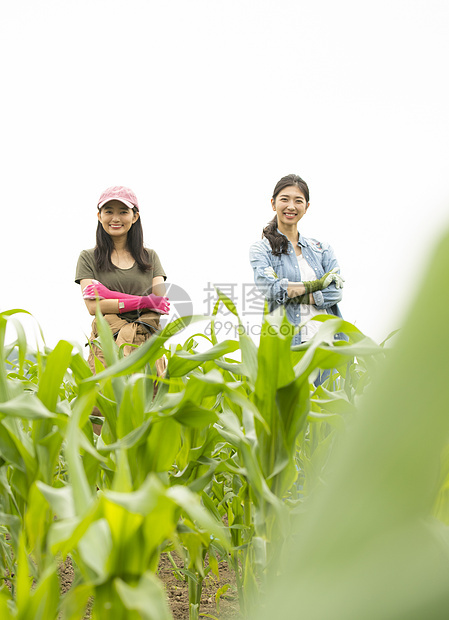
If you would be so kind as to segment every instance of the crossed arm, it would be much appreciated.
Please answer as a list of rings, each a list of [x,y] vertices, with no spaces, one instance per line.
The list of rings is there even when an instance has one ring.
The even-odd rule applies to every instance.
[[[314,292],[321,291],[327,288],[330,284],[334,283],[337,288],[343,288],[343,279],[338,272],[338,268],[334,268],[318,279],[310,281],[301,281],[297,282],[289,281],[286,290],[289,298],[295,298],[298,303],[315,305],[315,301],[313,295]],[[264,269],[264,274],[269,277],[276,278],[278,277],[271,266]]]
[[[123,294],[117,291],[111,291],[95,280],[89,279],[83,279],[80,281],[81,289],[86,306],[90,315],[95,315],[98,303],[102,314],[117,314],[131,310],[138,309],[147,309],[152,310],[161,314],[168,314],[169,310],[169,303],[168,298],[164,296],[165,292],[164,278],[161,276],[153,277],[152,286],[153,293],[147,296],[139,296]]]

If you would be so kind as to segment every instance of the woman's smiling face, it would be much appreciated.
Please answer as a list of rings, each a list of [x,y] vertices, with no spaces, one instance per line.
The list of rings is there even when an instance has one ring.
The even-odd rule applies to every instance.
[[[134,212],[123,203],[117,200],[111,200],[104,205],[100,210],[98,214],[98,218],[106,233],[107,233],[112,237],[120,237],[127,234],[134,222],[138,220],[139,214]]]
[[[303,217],[309,206],[303,193],[295,184],[291,186],[288,186],[281,190],[274,200],[272,198],[272,209],[276,212],[278,220],[278,227],[296,225],[302,217]]]

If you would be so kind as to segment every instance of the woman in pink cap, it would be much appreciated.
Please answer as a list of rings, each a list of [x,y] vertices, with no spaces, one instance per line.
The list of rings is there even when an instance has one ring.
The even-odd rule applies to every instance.
[[[110,326],[117,344],[124,345],[124,355],[129,354],[135,346],[143,343],[160,328],[159,316],[169,312],[169,301],[165,295],[165,273],[156,251],[143,247],[143,234],[137,198],[131,189],[121,186],[113,186],[104,191],[98,202],[98,220],[95,248],[82,251],[78,259],[75,281],[80,284],[86,306],[91,315],[95,315],[98,303],[101,312]],[[101,349],[92,342],[99,336],[95,318],[92,325],[91,345],[88,361],[93,373],[95,370],[95,358],[105,365]],[[164,358],[155,363],[159,376],[164,370]]]

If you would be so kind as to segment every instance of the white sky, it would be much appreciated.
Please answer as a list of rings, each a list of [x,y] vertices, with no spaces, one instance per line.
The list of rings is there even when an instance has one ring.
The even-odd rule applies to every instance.
[[[0,146],[2,216],[0,309],[25,308],[35,315],[51,347],[61,338],[83,342],[91,321],[73,278],[79,251],[95,245],[96,201],[106,186],[124,184],[138,195],[147,246],[155,248],[170,279],[190,292],[196,313],[205,314],[208,283],[234,283],[238,307],[241,311],[243,284],[253,282],[247,250],[272,215],[270,200],[275,183],[287,173],[299,173],[309,184],[312,205],[300,226],[301,233],[332,243],[346,281],[341,309],[346,318],[379,342],[400,324],[404,309],[412,298],[432,245],[449,221],[449,94],[447,74],[449,55],[449,3],[445,0],[378,0],[374,2],[322,0],[121,0],[3,0],[0,6],[1,141]],[[423,292],[423,299],[438,301],[438,292]]]

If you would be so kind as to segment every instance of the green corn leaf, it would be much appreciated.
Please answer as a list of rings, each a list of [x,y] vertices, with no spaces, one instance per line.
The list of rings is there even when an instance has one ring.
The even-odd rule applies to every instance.
[[[90,584],[80,584],[72,587],[63,597],[61,606],[62,614],[64,620],[79,620],[85,617],[85,612],[89,597],[92,596],[94,590]]]
[[[7,378],[7,374],[5,364],[5,338],[7,322],[10,317],[18,313],[24,313],[31,316],[29,312],[19,309],[15,309],[11,310],[0,312],[0,402],[8,401],[10,394]],[[23,341],[23,330],[20,330],[20,334],[18,334],[18,341],[20,342],[19,351],[19,359],[21,359],[22,352],[25,345]]]
[[[158,334],[152,337],[148,340],[130,355],[118,361],[93,377],[86,379],[85,383],[101,381],[112,376],[116,377],[141,371],[147,364],[153,364],[161,355],[161,349],[167,340],[183,329],[185,328],[185,321],[192,323],[207,320],[208,316],[198,315],[191,316],[178,319],[170,323]]]
[[[170,416],[166,418],[160,418],[153,421],[147,441],[146,469],[150,472],[162,472],[170,470],[181,447],[182,439],[181,434],[182,430],[180,424],[174,421]]]
[[[64,558],[75,549],[92,524],[101,520],[103,516],[102,509],[99,501],[92,503],[89,509],[85,511],[83,516],[78,516],[56,521],[51,525],[48,535],[48,544],[53,555],[60,555]],[[94,545],[93,550],[87,552],[95,554],[96,544],[102,548],[97,553],[103,553],[104,543],[103,537],[96,539],[94,535]],[[99,577],[91,575],[91,579]]]
[[[113,480],[112,490],[119,492],[129,492],[133,490],[133,486],[132,481],[131,472],[128,460],[128,455],[127,451],[122,449],[118,451],[116,455],[117,461],[117,470]]]
[[[238,342],[227,340],[217,344],[206,352],[198,354],[193,354],[184,351],[180,351],[171,358],[168,365],[168,372],[170,377],[174,377],[183,376],[199,366],[202,362],[213,360],[233,352],[238,349]]]
[[[199,406],[191,402],[185,401],[170,414],[182,425],[199,429],[204,428],[217,421],[218,417],[217,413],[208,409]]]
[[[118,360],[118,350],[116,345],[109,325],[97,306],[96,318],[97,328],[102,351],[105,361],[107,366],[113,366]]]
[[[211,498],[203,491],[201,494],[202,501],[208,511],[214,516],[217,521],[221,521],[221,516]]]
[[[33,478],[38,468],[38,460],[37,462],[34,446],[28,434],[24,430],[20,420],[13,416],[3,419],[0,424],[0,428],[2,425],[6,430],[9,436],[6,445],[10,446],[10,440],[19,454],[22,462],[17,463],[19,469],[23,469],[27,474],[29,478]],[[1,428],[0,437],[2,436],[6,438]],[[13,452],[7,453],[9,456]]]
[[[143,620],[171,620],[172,616],[169,610],[163,586],[157,577],[148,570],[142,576],[139,581],[137,586],[131,586],[121,579],[114,579],[114,586],[125,608],[130,611],[136,611]]]
[[[247,376],[253,386],[254,386],[257,378],[258,370],[258,351],[256,346],[252,339],[245,333],[242,326],[241,327],[239,333],[239,338],[243,369],[241,373]]]
[[[211,341],[213,345],[215,345],[219,342],[218,341],[216,334],[215,325],[215,318],[218,312],[218,311],[221,301],[222,300],[218,299],[214,306],[212,314],[211,323],[210,321]]]
[[[156,571],[161,544],[167,539],[174,536],[176,525],[179,515],[179,509],[175,502],[167,496],[166,490],[158,479],[151,474],[137,491],[125,493],[106,491],[101,499],[101,504],[113,536],[114,546],[108,564],[113,575],[137,575],[149,567]]]
[[[73,495],[76,508],[78,514],[82,514],[88,508],[92,501],[93,497],[79,453],[79,449],[81,442],[80,434],[82,433],[81,429],[87,420],[94,405],[96,400],[96,396],[95,392],[90,392],[78,398],[74,406],[72,416],[68,425],[66,438],[67,442],[65,451],[71,483],[73,488]]]
[[[234,316],[238,317],[238,313],[235,305],[231,299],[227,296],[217,287],[215,287],[219,299],[225,306]]]
[[[226,530],[201,504],[199,497],[184,486],[175,485],[167,490],[167,496],[174,500],[192,520],[195,520],[199,526],[215,537],[227,549],[229,549],[230,543],[229,535]]]
[[[221,301],[232,314],[238,318],[239,326],[239,340],[243,366],[245,372],[253,384],[255,383],[257,375],[257,347],[251,338],[247,335],[237,311],[235,305],[230,298],[225,295],[219,288],[215,287],[218,295],[218,301]]]
[[[325,399],[315,398],[311,401],[321,409],[323,409],[332,413],[343,414],[351,413],[353,414],[357,413],[357,408],[350,402],[345,398],[331,398]]]
[[[140,488],[130,493],[120,493],[113,491],[105,491],[105,495],[107,499],[123,507],[130,512],[137,513],[145,516],[153,509],[159,498],[165,495],[165,488],[159,479],[155,475],[150,474]]]
[[[17,563],[16,588],[16,594],[18,617],[25,618],[25,612],[27,612],[31,589],[32,581],[30,574],[31,573],[28,562],[28,558],[26,550],[25,534],[22,530],[19,541],[19,545]]]
[[[294,371],[297,378],[302,377],[302,380],[307,381],[311,373],[317,368],[326,369],[338,368],[346,365],[349,361],[358,356],[367,358],[378,355],[384,355],[384,350],[374,343],[365,345],[362,343],[357,343],[353,345],[341,346],[323,344],[321,340],[312,341],[298,363],[294,367]],[[332,332],[332,329],[326,327],[327,332]]]
[[[0,402],[4,402],[8,400],[9,396],[9,393],[6,368],[5,361],[5,356],[4,343],[6,331],[6,326],[7,322],[2,313],[0,315]]]
[[[123,437],[133,430],[137,426],[139,426],[138,421],[143,421],[143,408],[142,403],[134,403],[133,396],[133,386],[128,384],[124,381],[122,381],[122,395],[117,420],[117,438],[119,439]]]
[[[283,335],[283,328],[288,322],[281,312],[267,316],[262,329],[258,357],[258,373],[255,385],[254,402],[270,428],[274,416],[273,404],[276,392],[279,388],[290,383],[294,378],[290,350],[292,334]]]
[[[13,318],[9,318],[9,322],[13,324],[17,335],[17,339],[13,346],[17,345],[18,353],[18,366],[19,376],[23,376],[24,366],[27,350],[27,343],[25,331],[21,323]]]
[[[106,518],[97,518],[91,522],[78,542],[78,548],[80,556],[85,566],[89,568],[96,576],[95,581],[104,582],[109,576],[111,565],[113,570],[113,560],[114,546],[109,524]],[[91,521],[90,516],[87,521]]]
[[[75,517],[76,514],[72,486],[67,486],[59,488],[55,488],[40,481],[36,481],[36,486],[39,490],[50,506],[55,515],[60,519],[66,519]]]
[[[114,502],[110,501],[107,497],[102,497],[102,504],[103,510],[112,538],[112,546],[107,558],[108,566],[111,575],[131,575],[138,576],[146,567],[147,551],[144,544],[142,528],[145,519],[144,515],[131,512],[122,506]]]
[[[230,588],[230,584],[224,584],[222,587],[218,588],[218,589],[215,595],[216,610],[218,614],[219,612],[219,607],[220,597],[224,595],[228,590]]]
[[[24,524],[28,542],[31,551],[39,567],[42,569],[45,552],[45,544],[47,531],[52,521],[52,516],[47,502],[37,486],[33,484],[30,490],[27,508],[24,519]]]
[[[20,418],[35,419],[55,419],[59,417],[50,411],[34,394],[24,393],[6,402],[0,402],[0,415]]]
[[[51,411],[55,411],[59,395],[60,387],[67,369],[71,362],[73,345],[67,341],[61,340],[49,355],[46,362],[45,369],[40,379],[37,395],[43,404]]]
[[[17,617],[11,612],[9,603],[13,601],[12,600],[6,587],[0,590],[0,617],[4,620],[12,620]]]
[[[37,443],[35,445],[36,454],[39,464],[39,477],[45,481],[50,483],[53,479],[55,469],[59,456],[63,437],[58,428],[51,431]]]
[[[10,513],[13,511],[11,509],[9,513],[4,512],[0,512],[0,522],[3,526],[7,527],[11,537],[12,546],[15,554],[19,546],[19,541],[22,530],[22,519],[15,515]],[[11,490],[10,493],[12,495]]]
[[[151,424],[153,423],[151,419],[148,419],[139,427],[135,429],[122,438],[113,443],[105,445],[97,445],[99,452],[110,452],[114,450],[121,449],[127,450],[138,445],[143,442],[144,442],[149,432]]]
[[[80,353],[73,353],[71,358],[70,367],[73,372],[75,378],[78,384],[84,380],[92,376],[92,372],[87,362]]]
[[[308,415],[308,421],[318,421],[322,422],[323,421],[337,429],[341,431],[345,429],[345,424],[341,416],[336,414],[332,414],[319,412],[310,411]]]
[[[0,442],[1,448],[0,453],[2,458],[5,462],[13,464],[15,468],[20,470],[25,471],[25,465],[20,451],[17,447],[14,438],[15,437],[14,432],[11,433],[9,429],[6,428],[2,421],[0,421]]]
[[[57,574],[56,565],[50,565],[42,575],[36,587],[29,598],[28,603],[21,613],[19,611],[18,619],[23,620],[27,620],[31,618],[34,620],[41,620],[56,619],[58,615],[59,599],[59,582]]]
[[[195,477],[189,476],[188,479],[188,487],[192,492],[199,493],[211,482],[215,473],[219,473],[219,468],[220,462],[216,459],[212,459],[202,456],[195,461],[190,461],[190,464],[194,465],[195,471]]]
[[[349,341],[351,344],[367,337],[355,326],[355,325],[341,318],[331,314],[319,314],[312,318],[318,322],[325,323],[330,321],[333,325],[334,333],[340,332],[344,332],[349,337]],[[336,341],[341,344],[346,344],[346,341]],[[306,321],[302,324],[305,324],[309,321]]]
[[[219,360],[215,360],[215,364],[220,368],[234,375],[241,375],[249,377],[249,372],[246,367],[242,362],[232,362]]]

